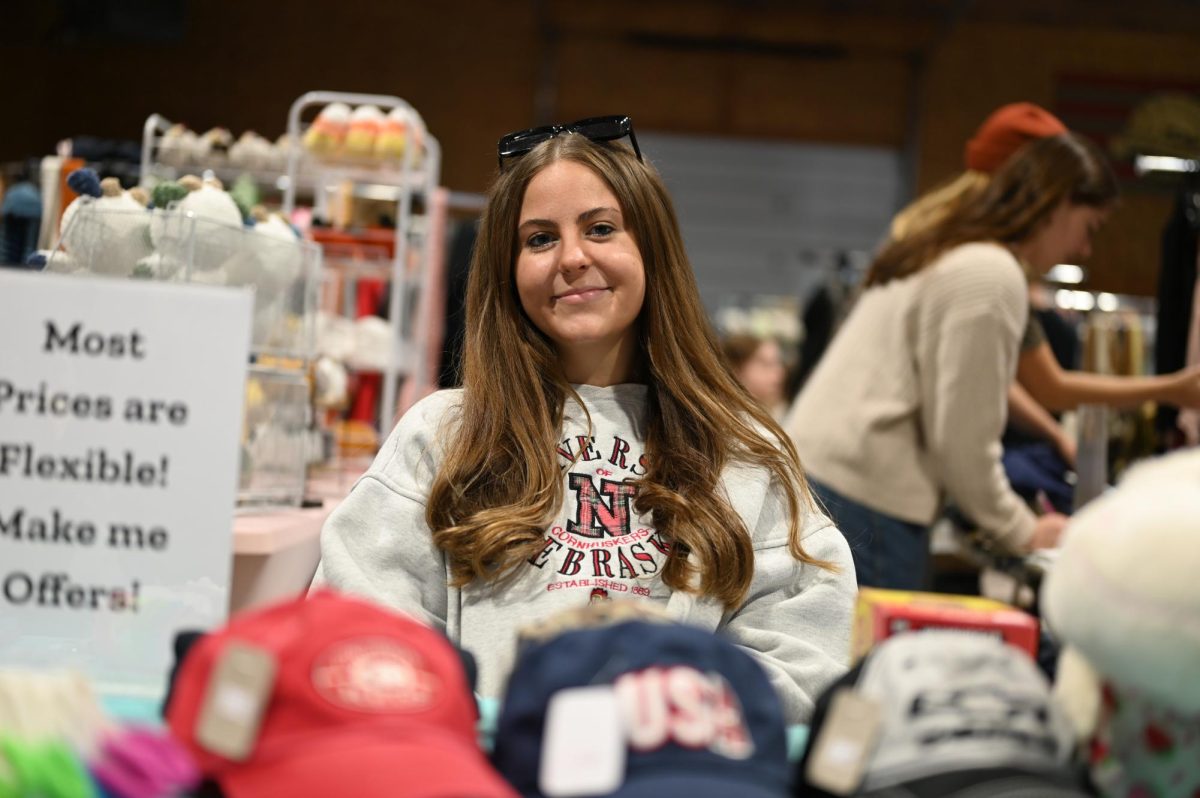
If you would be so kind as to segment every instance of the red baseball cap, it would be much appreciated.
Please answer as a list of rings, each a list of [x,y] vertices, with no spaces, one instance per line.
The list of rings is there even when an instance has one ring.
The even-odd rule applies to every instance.
[[[964,156],[966,168],[990,174],[995,172],[1014,154],[1022,147],[1030,142],[1068,132],[1066,126],[1054,115],[1037,105],[1025,101],[1002,106],[991,114],[966,144]]]
[[[192,753],[204,774],[218,783],[228,798],[256,798],[283,795],[299,798],[353,795],[363,798],[517,798],[513,789],[494,771],[479,748],[476,736],[477,712],[459,655],[442,635],[416,621],[367,602],[327,591],[235,616],[225,628],[203,638],[192,649],[181,666],[167,718],[170,729]],[[277,667],[253,746],[239,762],[212,751],[196,738],[203,708],[218,663],[231,644],[247,644],[268,653]]]

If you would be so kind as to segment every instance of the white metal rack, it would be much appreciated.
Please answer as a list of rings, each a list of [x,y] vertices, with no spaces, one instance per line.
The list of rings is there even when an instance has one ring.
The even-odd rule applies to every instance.
[[[428,133],[419,114],[407,102],[396,96],[323,91],[313,91],[300,96],[290,107],[287,132],[292,145],[288,151],[288,165],[284,184],[283,210],[286,216],[294,209],[298,187],[313,186],[315,208],[325,207],[330,191],[350,182],[360,194],[378,199],[391,198],[397,202],[395,241],[391,273],[389,316],[392,332],[392,347],[384,373],[379,418],[381,436],[388,434],[397,414],[398,381],[402,375],[414,380],[426,379],[423,325],[411,326],[409,309],[412,299],[431,288],[433,248],[428,237],[430,212],[440,177],[441,150],[438,141]],[[307,110],[336,102],[352,106],[374,105],[386,113],[400,108],[407,122],[410,139],[399,168],[326,162],[305,156],[300,146],[303,134],[302,117]],[[408,275],[409,251],[415,242],[420,247],[417,275]],[[414,213],[414,199],[420,197],[424,212]],[[424,157],[419,165],[417,141],[424,143]]]
[[[397,203],[395,241],[390,268],[389,320],[392,347],[382,375],[381,399],[378,414],[381,438],[389,432],[398,411],[399,382],[402,377],[415,382],[405,394],[420,397],[429,387],[427,322],[412,312],[418,298],[432,290],[437,273],[432,261],[436,249],[430,237],[439,227],[430,220],[436,206],[434,198],[440,179],[441,150],[438,140],[430,135],[416,109],[396,96],[312,90],[296,99],[290,107],[287,123],[288,145],[286,169],[278,170],[250,170],[218,162],[173,168],[158,157],[160,143],[172,122],[154,113],[143,126],[142,185],[150,187],[160,179],[175,179],[182,171],[211,172],[227,184],[246,173],[261,187],[282,192],[282,210],[289,219],[301,195],[311,196],[314,212],[326,216],[333,197],[350,187],[352,195]],[[409,138],[402,160],[397,163],[321,159],[304,152],[301,142],[308,124],[304,118],[309,111],[337,102],[354,107],[370,104],[387,113],[398,109],[405,119]],[[414,269],[409,268],[410,253],[416,254]],[[423,145],[423,156],[418,157],[417,141]]]

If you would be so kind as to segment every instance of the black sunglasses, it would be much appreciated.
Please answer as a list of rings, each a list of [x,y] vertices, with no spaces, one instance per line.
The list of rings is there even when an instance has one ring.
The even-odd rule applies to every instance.
[[[565,124],[536,127],[511,133],[501,137],[498,143],[498,166],[503,169],[504,159],[516,157],[526,154],[543,142],[565,133],[577,133],[594,142],[604,142],[616,140],[628,136],[638,160],[643,161],[630,117],[623,115],[615,115],[588,118]]]

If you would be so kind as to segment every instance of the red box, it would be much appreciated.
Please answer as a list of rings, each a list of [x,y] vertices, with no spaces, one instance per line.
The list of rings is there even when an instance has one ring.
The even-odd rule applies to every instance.
[[[983,597],[862,588],[857,601],[852,648],[854,662],[862,658],[877,642],[899,633],[934,628],[958,629],[996,636],[1033,657],[1037,655],[1039,626],[1036,618],[1007,604]]]

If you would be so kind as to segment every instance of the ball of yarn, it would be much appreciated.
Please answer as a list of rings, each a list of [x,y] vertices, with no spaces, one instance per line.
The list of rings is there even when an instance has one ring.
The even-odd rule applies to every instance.
[[[92,169],[84,167],[74,171],[67,177],[67,184],[70,189],[81,196],[89,196],[97,198],[102,195],[101,182],[96,172]]]

